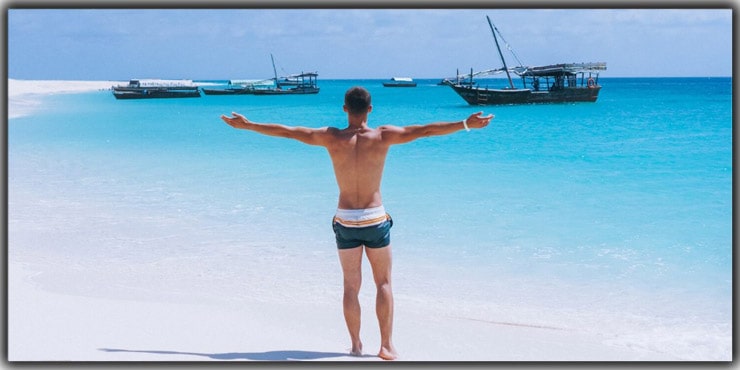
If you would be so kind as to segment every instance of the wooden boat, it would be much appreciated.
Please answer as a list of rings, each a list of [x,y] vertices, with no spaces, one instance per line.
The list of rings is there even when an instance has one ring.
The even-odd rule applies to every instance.
[[[506,72],[509,85],[501,88],[492,88],[488,86],[474,85],[473,76],[482,74],[475,74],[471,71],[468,83],[446,79],[444,83],[449,86],[468,103],[472,105],[489,105],[545,103],[580,102],[595,102],[601,89],[598,82],[599,72],[606,69],[606,63],[602,62],[590,63],[570,63],[531,67],[519,66],[510,70],[507,66],[499,45],[497,36],[498,30],[487,15],[488,22],[499,54],[504,68],[485,71],[491,74]],[[522,87],[516,88],[512,79],[511,72],[521,77]]]
[[[200,92],[197,85],[192,85],[192,81],[186,80],[177,80],[173,81],[163,80],[130,80],[128,85],[123,86],[121,85],[112,87],[114,97],[117,99],[137,99],[160,98],[177,98],[200,97]]]
[[[279,78],[277,84],[281,85],[282,86],[296,86],[300,84],[301,83],[300,79],[297,78],[296,75],[291,75],[287,76],[284,76]]]
[[[416,87],[417,83],[412,80],[414,79],[407,77],[393,77],[390,81],[384,82],[383,81],[383,86],[386,87]]]
[[[269,81],[272,82],[272,79],[266,80],[229,80],[227,88],[202,88],[204,94],[209,95],[241,95],[254,94],[254,90],[267,89],[275,88],[273,84],[266,85],[265,82]]]
[[[310,72],[292,75],[287,77],[282,77],[283,80],[290,80],[291,82],[286,85],[282,83],[281,79],[277,75],[273,56],[271,53],[271,57],[274,74],[275,88],[273,89],[266,89],[256,90],[252,93],[255,95],[279,95],[302,94],[317,94],[320,90],[317,83],[318,72]],[[286,89],[285,86],[293,86]]]
[[[231,87],[223,89],[212,89],[202,88],[203,93],[207,95],[238,95],[253,94],[254,88],[250,86],[243,86],[241,87]]]
[[[317,78],[318,74],[315,72],[307,72],[292,76],[298,80],[298,82],[295,86],[287,88],[283,88],[284,86],[278,82],[275,89],[255,89],[253,92],[254,95],[277,95],[300,94],[315,94],[319,93],[320,89],[317,85]]]
[[[317,72],[307,72],[278,78],[275,66],[275,59],[270,53],[270,60],[272,60],[272,71],[276,76],[268,80],[260,80],[261,86],[254,85],[255,88],[251,90],[239,90],[239,93],[247,93],[255,95],[273,95],[318,94],[320,88],[316,85],[316,81],[319,75]],[[275,81],[268,88],[264,84],[265,81]]]

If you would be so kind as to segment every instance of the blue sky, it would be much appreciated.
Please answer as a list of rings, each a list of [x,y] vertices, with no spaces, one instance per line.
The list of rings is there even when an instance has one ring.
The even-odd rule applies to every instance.
[[[489,16],[525,66],[570,62],[605,61],[608,67],[603,77],[658,76],[732,76],[732,9],[416,9],[339,9],[118,9],[8,9],[8,78],[26,79],[123,80],[134,78],[232,79],[272,77],[270,53],[274,54],[279,75],[316,70],[323,79],[412,77],[417,78],[438,78],[452,76],[458,70],[497,68],[501,66],[485,16]],[[511,54],[507,53],[509,67],[516,64]]]

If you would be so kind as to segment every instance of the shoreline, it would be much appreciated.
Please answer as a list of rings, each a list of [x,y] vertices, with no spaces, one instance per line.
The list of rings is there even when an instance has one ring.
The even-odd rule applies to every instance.
[[[44,96],[56,94],[82,93],[96,91],[110,90],[112,86],[120,84],[128,83],[124,81],[83,81],[61,80],[26,80],[8,79],[8,119],[16,118],[30,115],[41,105],[41,101]]]
[[[93,91],[110,90],[112,86],[120,84],[126,84],[128,81],[115,81],[111,80],[103,81],[85,81],[63,80],[26,80],[8,79],[8,98],[15,98],[27,95],[41,95],[71,93],[77,93]]]

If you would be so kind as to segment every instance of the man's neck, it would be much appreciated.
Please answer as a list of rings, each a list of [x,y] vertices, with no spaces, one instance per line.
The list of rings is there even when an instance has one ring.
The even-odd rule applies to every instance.
[[[367,119],[368,115],[366,114],[355,115],[349,114],[348,117],[348,122],[349,124],[348,129],[357,129],[366,128],[367,126]]]

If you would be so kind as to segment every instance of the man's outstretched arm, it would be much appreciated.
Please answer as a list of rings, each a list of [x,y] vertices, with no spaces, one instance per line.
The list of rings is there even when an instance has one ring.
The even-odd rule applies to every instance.
[[[450,134],[465,128],[482,128],[488,125],[490,121],[495,117],[491,114],[483,118],[482,112],[478,112],[471,115],[463,121],[447,122],[439,122],[422,125],[413,125],[401,127],[395,126],[381,126],[383,138],[391,144],[397,144],[406,143],[422,137],[437,136]]]
[[[287,138],[294,139],[310,145],[323,145],[328,129],[327,127],[317,129],[269,123],[260,123],[252,122],[242,115],[232,111],[232,117],[222,115],[221,119],[231,126],[238,129],[244,129],[254,131],[264,135]]]

